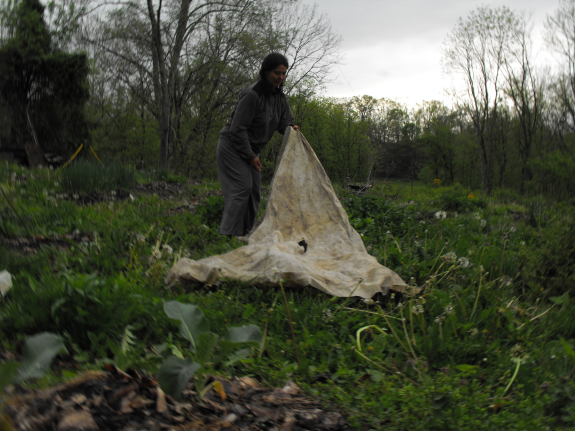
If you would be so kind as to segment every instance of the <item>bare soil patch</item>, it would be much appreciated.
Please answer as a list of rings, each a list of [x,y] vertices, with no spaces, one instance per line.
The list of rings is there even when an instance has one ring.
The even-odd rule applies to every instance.
[[[267,388],[249,377],[226,379],[216,377],[218,390],[210,389],[200,402],[189,384],[185,391],[181,402],[177,402],[162,392],[155,379],[132,372],[128,374],[110,367],[111,372],[87,372],[71,381],[56,387],[38,391],[30,391],[14,396],[8,401],[5,414],[16,430],[58,430],[62,431],[83,430],[118,430],[125,431],[148,430],[206,430],[213,431],[226,430],[329,431],[350,430],[341,414],[322,410],[320,402],[305,396],[297,386],[289,380],[283,388]]]

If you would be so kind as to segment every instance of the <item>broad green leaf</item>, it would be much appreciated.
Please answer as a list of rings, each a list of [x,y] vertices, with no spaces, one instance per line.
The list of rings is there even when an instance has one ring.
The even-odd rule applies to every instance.
[[[203,312],[196,306],[191,304],[185,304],[175,301],[169,301],[164,303],[164,310],[169,317],[181,321],[180,330],[182,336],[191,342],[193,350],[195,350],[197,337],[202,333],[209,331],[209,323],[205,320]]]
[[[201,367],[202,366],[198,363],[178,358],[174,356],[170,356],[162,365],[158,373],[158,381],[162,390],[167,394],[171,396],[176,400],[179,401],[183,390],[190,380]]]
[[[562,344],[565,351],[568,356],[575,361],[575,352],[567,342],[564,338],[560,337],[561,344]]]
[[[22,363],[20,369],[20,373],[17,382],[33,377],[37,378],[43,376],[48,369],[52,360],[58,353],[67,352],[61,337],[55,334],[44,332],[28,338],[24,346]]]
[[[7,362],[0,365],[0,394],[2,393],[3,389],[14,381],[16,377],[18,368],[20,367],[20,363],[16,362]]]
[[[455,368],[463,372],[467,372],[476,370],[478,367],[473,365],[463,364],[459,365],[456,365]]]
[[[213,357],[213,350],[219,338],[217,334],[210,332],[206,332],[199,335],[197,339],[196,354],[196,359],[202,364],[204,364],[211,361]]]
[[[239,361],[248,358],[251,352],[251,348],[247,348],[236,351],[233,355],[229,356],[228,360],[224,364],[224,368],[226,368],[233,365]]]
[[[260,346],[263,338],[261,330],[255,325],[249,325],[245,326],[239,327],[234,327],[229,329],[227,334],[224,339],[233,343],[248,343],[251,345]]]
[[[563,295],[559,297],[550,297],[549,299],[554,303],[558,305],[561,305],[567,303],[569,300],[569,293],[565,291],[564,295]]]

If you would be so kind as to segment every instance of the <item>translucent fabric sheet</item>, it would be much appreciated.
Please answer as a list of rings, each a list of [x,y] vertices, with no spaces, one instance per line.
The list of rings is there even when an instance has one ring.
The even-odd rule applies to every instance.
[[[350,225],[347,214],[339,201],[330,181],[313,150],[300,132],[288,128],[284,137],[265,212],[249,236],[248,244],[223,255],[213,256],[196,261],[185,258],[179,260],[169,272],[166,282],[194,282],[213,284],[222,279],[235,279],[255,285],[269,287],[279,287],[280,278],[285,286],[313,287],[332,295],[341,297],[354,296],[369,298],[379,292],[386,294],[389,289],[404,291],[407,285],[395,272],[377,262],[375,258],[368,254],[360,236]]]

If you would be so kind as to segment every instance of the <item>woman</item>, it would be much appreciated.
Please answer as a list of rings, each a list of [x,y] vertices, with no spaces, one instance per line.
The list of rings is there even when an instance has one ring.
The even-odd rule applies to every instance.
[[[220,182],[223,192],[225,206],[219,234],[231,236],[242,236],[248,234],[254,225],[261,199],[261,165],[258,155],[269,141],[276,130],[282,134],[288,126],[294,127],[294,118],[282,89],[289,65],[286,57],[278,53],[271,53],[264,59],[259,73],[260,79],[242,91],[229,120],[220,132],[217,148],[217,163]]]

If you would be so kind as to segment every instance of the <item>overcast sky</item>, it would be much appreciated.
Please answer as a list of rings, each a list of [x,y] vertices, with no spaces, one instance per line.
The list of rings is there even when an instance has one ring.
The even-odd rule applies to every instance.
[[[547,15],[552,13],[558,8],[559,0],[487,0],[482,2],[473,0],[301,0],[306,4],[317,4],[320,12],[328,15],[333,30],[344,38],[341,48],[344,57],[343,64],[334,68],[333,78],[336,82],[327,85],[326,96],[341,97],[360,96],[366,94],[378,98],[384,97],[396,100],[411,106],[424,100],[449,100],[444,91],[452,85],[450,78],[443,75],[441,67],[441,53],[442,43],[459,18],[465,18],[480,5],[492,7],[506,6],[513,10],[530,13],[533,26],[533,40],[538,42]],[[535,44],[541,58],[546,55],[540,42]]]

